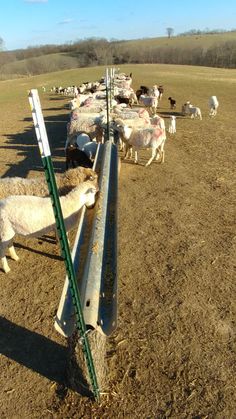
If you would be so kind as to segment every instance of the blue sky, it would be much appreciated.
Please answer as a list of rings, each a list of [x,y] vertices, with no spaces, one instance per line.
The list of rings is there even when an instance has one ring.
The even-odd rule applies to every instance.
[[[101,37],[109,40],[116,39],[135,39],[153,37],[166,36],[166,27],[173,27],[175,35],[193,29],[219,29],[230,30],[236,27],[236,0],[170,0],[166,1],[150,0],[82,0],[1,0],[0,11],[0,36],[4,42],[5,51],[48,44],[62,44],[92,37]]]

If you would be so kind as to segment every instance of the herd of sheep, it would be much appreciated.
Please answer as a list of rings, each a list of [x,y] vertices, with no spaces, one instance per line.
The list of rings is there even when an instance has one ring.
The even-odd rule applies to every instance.
[[[110,88],[112,96],[109,100],[109,112],[107,111],[106,84],[105,78],[93,83],[87,82],[78,87],[74,86],[66,88],[52,88],[53,93],[70,95],[72,98],[69,103],[70,111],[70,117],[67,127],[67,137],[65,142],[66,170],[64,174],[56,174],[56,178],[66,229],[70,229],[76,225],[79,211],[83,205],[90,206],[94,204],[98,190],[98,176],[92,168],[99,143],[104,142],[104,133],[108,123],[107,119],[109,114],[109,123],[119,138],[118,142],[120,150],[124,152],[124,158],[132,157],[134,150],[134,161],[138,164],[138,153],[140,149],[151,149],[151,156],[145,166],[149,166],[154,159],[164,162],[164,149],[166,138],[165,120],[156,113],[158,103],[162,98],[164,91],[163,87],[155,85],[150,89],[142,85],[136,92],[132,89],[132,74],[119,73],[114,75]],[[6,273],[10,271],[6,256],[7,249],[9,250],[10,256],[14,261],[19,259],[14,248],[13,239],[16,234],[22,236],[39,236],[55,229],[55,220],[46,181],[40,174],[38,177],[29,179],[17,177],[5,178],[0,179],[0,255],[3,271]],[[189,101],[182,106],[182,114],[202,119],[200,107],[193,106]],[[215,116],[219,105],[216,95],[209,99],[210,116]],[[168,132],[173,135],[176,131],[176,115],[170,115],[169,120]],[[175,108],[177,102],[169,96],[171,110]]]

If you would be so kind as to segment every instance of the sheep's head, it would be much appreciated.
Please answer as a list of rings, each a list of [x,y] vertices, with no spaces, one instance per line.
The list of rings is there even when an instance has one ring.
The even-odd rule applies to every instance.
[[[92,181],[88,181],[86,182],[85,183],[86,187],[85,194],[85,204],[87,208],[93,208],[96,201],[96,195],[99,190],[98,184],[96,184]]]

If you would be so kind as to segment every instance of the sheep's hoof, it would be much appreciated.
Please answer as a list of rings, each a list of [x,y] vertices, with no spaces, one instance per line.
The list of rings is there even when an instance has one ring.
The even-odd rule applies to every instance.
[[[5,273],[9,273],[11,269],[9,267],[5,267],[3,268],[4,272]]]
[[[15,261],[18,261],[19,259],[20,258],[16,255],[13,256],[12,254],[11,258]]]

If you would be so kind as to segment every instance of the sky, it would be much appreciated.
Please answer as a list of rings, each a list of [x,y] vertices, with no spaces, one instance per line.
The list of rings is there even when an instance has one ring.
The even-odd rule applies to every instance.
[[[160,1],[154,0],[73,0],[1,0],[0,11],[0,37],[4,42],[4,50],[24,49],[30,47],[52,44],[58,45],[68,43],[73,43],[79,40],[96,37],[111,40],[126,40],[167,36],[166,28],[172,27],[175,35],[194,29],[207,30],[218,29],[229,30],[236,29],[236,0],[164,0]]]

